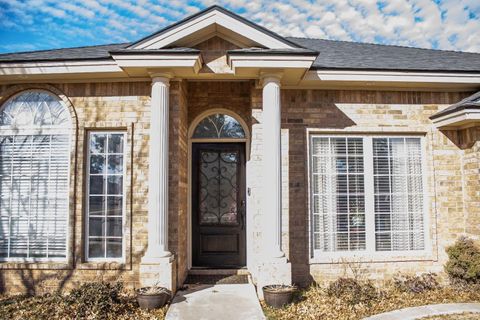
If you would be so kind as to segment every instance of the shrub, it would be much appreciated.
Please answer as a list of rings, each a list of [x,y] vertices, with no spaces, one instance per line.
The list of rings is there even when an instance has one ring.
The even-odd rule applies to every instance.
[[[106,319],[110,310],[114,309],[115,305],[120,303],[119,294],[123,287],[120,282],[112,284],[103,282],[97,283],[88,283],[84,284],[78,288],[71,291],[69,295],[66,298],[66,303],[75,306],[75,311],[79,318],[88,318],[93,316],[97,319]]]
[[[361,281],[351,278],[339,278],[333,282],[331,282],[327,289],[327,294],[329,295],[343,300],[349,304],[354,305],[361,303],[369,303],[373,300],[377,298],[378,294],[376,289],[371,282],[367,281]]]
[[[403,292],[418,293],[439,288],[439,283],[437,279],[438,276],[434,273],[424,273],[420,275],[403,275],[401,274],[393,278],[394,287]]]
[[[445,271],[449,276],[453,283],[480,283],[480,249],[474,242],[474,241],[465,237],[461,237],[454,245],[447,248],[446,251],[449,257],[449,259],[445,266]]]

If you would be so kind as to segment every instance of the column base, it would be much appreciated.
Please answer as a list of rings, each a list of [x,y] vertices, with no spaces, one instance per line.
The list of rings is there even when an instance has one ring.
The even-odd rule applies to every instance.
[[[176,264],[174,256],[172,255],[166,257],[154,258],[144,257],[140,264],[140,283],[141,287],[157,285],[164,287],[172,291],[172,295],[176,292],[177,286],[176,282],[177,276]]]
[[[291,285],[292,283],[291,262],[290,264],[285,256],[280,258],[274,258],[260,262],[257,268],[257,278],[256,276],[257,293],[260,300],[263,300],[263,294],[262,287],[267,285],[282,284],[287,285]]]

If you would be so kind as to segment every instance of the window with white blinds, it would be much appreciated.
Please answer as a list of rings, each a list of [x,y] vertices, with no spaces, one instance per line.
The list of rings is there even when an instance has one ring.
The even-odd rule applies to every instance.
[[[423,187],[421,142],[419,138],[373,138],[373,147],[375,222],[375,247],[377,251],[390,251],[423,250],[425,246],[424,241]]]
[[[123,229],[125,200],[124,195],[125,164],[125,132],[106,132],[89,132],[88,155],[88,173],[87,224],[87,256],[89,260],[122,260],[124,248],[123,239]]]
[[[345,251],[364,250],[366,245],[365,214],[364,166],[363,151],[363,142],[361,138],[314,137],[312,141],[312,172],[313,232],[314,248],[323,251]]]
[[[67,242],[69,195],[70,139],[70,117],[68,111],[56,96],[44,91],[27,91],[13,97],[5,103],[0,111],[0,260],[65,260],[67,253]]]
[[[310,179],[312,255],[327,255],[358,254],[385,251],[395,252],[421,250],[425,250],[425,222],[424,201],[422,139],[418,137],[330,136],[312,135],[310,139]]]

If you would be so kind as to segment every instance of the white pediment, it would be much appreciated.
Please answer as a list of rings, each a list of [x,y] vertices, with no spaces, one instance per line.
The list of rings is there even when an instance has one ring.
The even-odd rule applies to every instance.
[[[271,49],[286,49],[295,48],[295,45],[291,43],[287,40],[265,29],[250,22],[239,16],[220,7],[214,6],[162,30],[154,34],[132,44],[129,49],[157,49],[173,47],[191,47],[214,36],[218,36],[235,44],[240,47],[259,47]]]

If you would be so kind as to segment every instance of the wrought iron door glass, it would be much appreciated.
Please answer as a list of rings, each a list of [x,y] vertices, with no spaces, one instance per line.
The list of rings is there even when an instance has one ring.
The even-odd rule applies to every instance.
[[[231,225],[238,225],[237,212],[237,196],[238,192],[237,179],[239,156],[238,152],[202,151],[200,155],[199,174],[199,209],[200,213],[199,217],[201,225],[210,225],[214,224]]]

